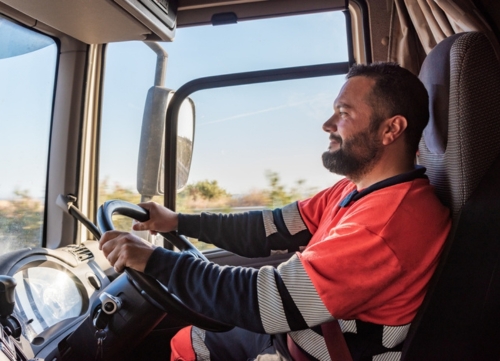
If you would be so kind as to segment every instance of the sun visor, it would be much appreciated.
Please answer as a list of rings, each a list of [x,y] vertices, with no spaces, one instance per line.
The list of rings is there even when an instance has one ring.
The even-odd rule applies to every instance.
[[[152,31],[159,38],[158,40],[172,41],[175,34],[178,0],[113,0]]]
[[[39,22],[87,44],[98,44],[123,41],[138,40],[155,40],[172,41],[175,34],[177,7],[177,0],[2,0],[2,11],[9,15],[9,10],[6,5],[32,19],[35,23]]]

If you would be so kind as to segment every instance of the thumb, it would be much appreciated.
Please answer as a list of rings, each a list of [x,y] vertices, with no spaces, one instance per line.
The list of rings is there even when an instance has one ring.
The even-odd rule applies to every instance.
[[[152,230],[149,224],[150,222],[148,221],[144,222],[140,222],[136,221],[132,226],[132,229],[135,231],[145,231],[149,230],[152,235],[156,235],[158,233],[154,230]]]
[[[150,230],[151,226],[151,219],[148,219],[147,221],[141,222],[137,220],[134,220],[133,224],[132,229],[136,231],[143,231]],[[149,213],[151,209],[152,202],[145,202],[143,203],[138,203],[138,206],[144,209]],[[151,217],[151,214],[149,214],[149,217]]]
[[[147,222],[134,222],[133,227],[132,225],[133,230],[138,231],[150,230],[148,225],[149,221],[145,221]]]

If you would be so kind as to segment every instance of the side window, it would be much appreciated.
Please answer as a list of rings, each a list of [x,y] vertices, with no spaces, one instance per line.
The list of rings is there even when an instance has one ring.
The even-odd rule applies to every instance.
[[[44,215],[50,129],[58,49],[54,41],[48,37],[23,27],[0,16],[0,109],[0,175],[0,254],[26,247],[41,246]]]
[[[109,44],[106,49],[106,58],[100,136],[99,175],[99,188],[98,201],[99,205],[110,199],[119,199],[134,203],[140,203],[141,197],[137,190],[137,178],[138,158],[142,121],[147,92],[154,84],[156,54],[146,45],[142,42],[125,42],[121,43]],[[114,221],[117,228],[123,230],[130,230],[132,221],[128,218],[118,216]],[[152,200],[162,203],[162,199],[156,198]]]
[[[242,211],[278,207],[310,195],[333,184],[339,179],[322,167],[321,155],[328,147],[328,137],[321,127],[331,114],[333,101],[344,79],[343,75],[203,90],[190,95],[196,106],[196,119],[193,160],[187,186],[177,196],[177,210],[185,213]],[[345,17],[340,11],[243,22],[225,26],[204,26],[178,29],[175,42],[159,44],[168,52],[168,65],[166,75],[166,87],[175,90],[195,78],[233,73],[332,63],[348,62],[348,54]],[[145,44],[138,42],[109,44],[107,50],[101,132],[99,183],[99,203],[111,198],[119,198],[138,203],[140,196],[136,190],[137,161],[142,118],[147,91],[154,83],[156,56]],[[196,244],[203,250],[208,245]],[[124,229],[130,229],[130,224],[124,224]]]
[[[333,102],[344,79],[344,75],[305,79],[201,91],[192,95],[196,107],[197,119],[192,166],[188,186],[177,196],[177,210],[186,213],[198,213],[204,211],[219,213],[248,211],[280,207],[300,199],[308,198],[320,190],[332,186],[340,177],[329,172],[323,167],[321,155],[328,147],[328,136],[322,129],[322,125],[331,115]],[[198,242],[197,247],[204,249],[212,247]]]
[[[188,185],[177,197],[177,210],[185,213],[216,212],[241,212],[279,207],[300,199],[304,199],[333,184],[341,178],[329,172],[322,165],[321,155],[328,147],[328,136],[322,129],[322,125],[331,115],[334,100],[344,80],[344,75],[274,82],[203,90],[190,95],[196,105],[196,129],[192,165]],[[165,44],[171,60],[167,74],[167,82],[174,84],[177,78],[187,76],[174,61],[181,61],[175,55],[189,51],[180,44],[184,37],[192,43],[190,53],[185,62],[191,62],[195,59],[205,59],[198,68],[193,67],[194,76],[200,76],[200,67],[206,75],[216,75],[229,73],[341,62],[348,62],[348,57],[345,19],[343,13],[321,13],[317,14],[263,20],[222,27],[191,28],[178,35],[179,43]],[[192,240],[199,249],[211,249],[210,245]]]

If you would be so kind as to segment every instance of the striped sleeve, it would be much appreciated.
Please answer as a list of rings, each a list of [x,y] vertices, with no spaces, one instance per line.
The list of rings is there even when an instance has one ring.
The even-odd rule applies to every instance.
[[[288,261],[283,263],[276,269],[270,266],[263,267],[259,270],[257,278],[257,291],[260,314],[264,330],[268,333],[272,334],[304,329],[330,321],[333,319],[331,315],[323,303],[309,277],[305,271],[299,258],[295,254]]]
[[[312,236],[301,217],[296,201],[284,207],[273,210],[254,211],[242,213],[222,214],[201,213],[201,215],[179,214],[179,232],[190,237],[196,238],[200,241],[211,244],[239,255],[247,257],[265,257],[277,253],[285,253],[298,251],[309,242]]]
[[[306,329],[333,319],[320,298],[297,256],[292,256],[290,260],[275,268],[268,266],[257,269],[241,267],[223,267],[197,259],[190,254],[173,252],[162,248],[156,248],[149,260],[145,272],[156,278],[190,308],[211,318],[252,331],[262,333],[280,333]]]

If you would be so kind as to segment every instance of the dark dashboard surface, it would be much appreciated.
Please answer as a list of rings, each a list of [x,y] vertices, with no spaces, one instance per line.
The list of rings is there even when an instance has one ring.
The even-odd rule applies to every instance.
[[[125,274],[118,276],[98,249],[98,242],[89,241],[79,246],[73,245],[56,250],[51,250],[40,248],[27,248],[0,256],[0,275],[12,276],[17,284],[15,288],[15,307],[12,315],[21,325],[20,335],[8,335],[10,330],[0,333],[0,361],[54,360],[94,360],[97,352],[96,331],[96,319],[101,313],[99,326],[106,331],[105,354],[104,360],[123,359],[123,352],[137,344],[161,321],[165,314],[153,306],[142,297],[139,290],[127,278]],[[121,305],[110,316],[102,311],[102,297],[116,300]]]

